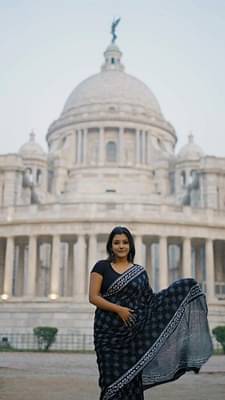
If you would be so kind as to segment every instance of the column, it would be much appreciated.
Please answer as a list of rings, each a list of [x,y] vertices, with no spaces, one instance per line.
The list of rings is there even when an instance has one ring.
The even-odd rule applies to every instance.
[[[147,139],[147,163],[150,164],[151,164],[151,139],[150,132],[148,131],[146,131]]]
[[[75,130],[75,164],[78,164],[78,132],[79,131]]]
[[[76,295],[84,295],[85,293],[86,283],[85,279],[86,275],[86,247],[85,236],[86,235],[82,234],[78,236],[78,239],[76,247],[75,258],[74,275],[74,279],[73,294]]]
[[[3,239],[0,239],[0,294],[4,293],[3,292],[4,277],[4,273],[5,257],[5,244]]]
[[[83,164],[86,165],[87,161],[87,129],[84,129],[83,134]]]
[[[211,239],[206,239],[206,279],[207,293],[207,297],[209,302],[215,300],[215,291],[214,286],[215,288],[215,284],[214,279],[215,281],[214,274],[214,257],[213,244],[213,240]]]
[[[143,254],[142,249],[143,251],[142,242],[142,236],[140,235],[136,235],[135,238],[135,262],[140,265],[143,265]]]
[[[198,281],[203,281],[204,277],[204,274],[202,274],[201,265],[200,250],[201,252],[201,244],[200,246],[199,244],[195,246],[195,279]],[[204,281],[203,283],[205,283]]]
[[[124,130],[123,128],[119,128],[119,157],[120,165],[123,165],[124,163]]]
[[[18,284],[16,281],[16,292],[18,296],[23,296],[24,294],[24,267],[25,261],[24,257],[25,251],[25,245],[24,243],[20,243],[19,246],[19,250],[18,269]]]
[[[72,296],[73,290],[73,279],[74,261],[74,243],[73,241],[69,241],[68,244],[68,260],[67,271],[66,286],[67,290],[65,295]]]
[[[10,296],[12,295],[13,276],[14,258],[14,237],[7,237],[6,247],[5,264],[4,284],[3,289],[3,294]]]
[[[146,153],[146,137],[145,133],[146,133],[143,129],[142,134],[142,163],[145,164],[146,162],[146,155],[145,157]]]
[[[67,296],[67,292],[68,272],[68,244],[60,238],[60,261],[59,280],[59,292],[60,296],[65,297]]]
[[[160,237],[159,244],[159,284],[160,290],[166,288],[168,285],[168,254],[167,237]]]
[[[149,164],[149,138],[148,131],[145,131],[145,160],[146,164]]]
[[[88,266],[89,272],[97,261],[97,236],[96,234],[92,234],[89,236],[89,240],[88,257]]]
[[[81,154],[81,139],[82,141],[81,135],[82,133],[80,128],[78,131],[77,149],[77,161],[79,165],[81,162],[82,157]]]
[[[138,130],[136,130],[136,164],[140,164],[140,131]]]
[[[104,128],[100,128],[99,133],[99,164],[100,166],[104,165]]]
[[[146,245],[146,269],[148,272],[152,280],[153,271],[152,270],[152,261],[151,246],[151,242],[147,242]]]
[[[192,266],[191,247],[191,239],[189,238],[184,238],[183,241],[182,261],[183,277],[188,278],[188,277],[192,277]]]
[[[54,235],[53,237],[52,244],[52,248],[51,267],[51,277],[50,292],[50,296],[53,295],[58,297],[60,294],[59,286],[60,276],[60,235]]]
[[[29,238],[28,257],[28,273],[27,282],[26,295],[33,297],[35,296],[36,292],[36,276],[37,270],[36,272],[37,266],[37,237],[35,236],[30,236]]]

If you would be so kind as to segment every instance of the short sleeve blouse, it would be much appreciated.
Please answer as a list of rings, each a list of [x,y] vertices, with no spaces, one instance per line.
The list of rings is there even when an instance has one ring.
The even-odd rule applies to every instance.
[[[101,293],[104,294],[112,283],[122,274],[116,272],[112,267],[110,262],[108,261],[110,260],[101,260],[96,263],[91,271],[91,272],[95,272],[103,276],[103,279],[101,289]]]

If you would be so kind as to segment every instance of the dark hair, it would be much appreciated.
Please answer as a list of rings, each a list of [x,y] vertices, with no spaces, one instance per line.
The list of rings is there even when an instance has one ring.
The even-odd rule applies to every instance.
[[[108,238],[107,245],[106,243],[106,248],[108,255],[108,260],[110,261],[114,261],[115,259],[115,257],[112,250],[112,242],[115,235],[118,235],[125,234],[128,240],[130,249],[127,257],[129,262],[133,262],[135,254],[135,248],[134,241],[133,237],[130,232],[126,227],[120,226],[116,226],[111,232]]]

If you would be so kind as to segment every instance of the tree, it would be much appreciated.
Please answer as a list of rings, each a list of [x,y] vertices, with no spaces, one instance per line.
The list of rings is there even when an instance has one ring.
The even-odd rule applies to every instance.
[[[38,345],[39,349],[44,351],[48,351],[50,347],[55,341],[57,332],[58,332],[58,329],[54,327],[49,327],[43,326],[41,327],[35,327],[33,330],[34,335],[36,336],[38,341]]]
[[[224,354],[225,352],[225,326],[219,326],[215,327],[212,331],[212,332],[215,336],[217,341],[221,344]]]

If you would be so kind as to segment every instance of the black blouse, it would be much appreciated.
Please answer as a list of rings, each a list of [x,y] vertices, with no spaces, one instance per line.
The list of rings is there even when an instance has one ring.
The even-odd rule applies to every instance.
[[[96,263],[91,271],[91,272],[95,272],[103,276],[103,279],[101,289],[101,294],[104,294],[112,283],[118,278],[121,274],[117,272],[113,269],[109,260],[101,260]]]

